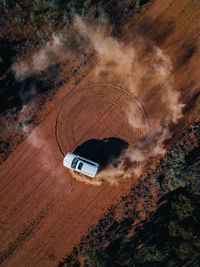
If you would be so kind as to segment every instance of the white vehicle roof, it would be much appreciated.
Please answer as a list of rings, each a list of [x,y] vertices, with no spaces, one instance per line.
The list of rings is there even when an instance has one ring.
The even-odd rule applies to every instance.
[[[76,155],[72,153],[68,152],[65,156],[63,160],[63,165],[68,168],[74,170],[83,174],[91,177],[95,177],[100,167],[98,163],[92,161],[80,156]]]

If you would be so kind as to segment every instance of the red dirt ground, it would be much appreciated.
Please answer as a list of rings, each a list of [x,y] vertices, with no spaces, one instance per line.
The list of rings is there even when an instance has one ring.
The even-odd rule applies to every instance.
[[[78,181],[72,177],[71,173],[61,165],[63,157],[58,148],[55,131],[64,152],[72,150],[78,145],[91,138],[103,138],[107,136],[116,136],[125,140],[132,146],[141,136],[141,132],[133,132],[128,124],[121,105],[129,98],[119,89],[113,90],[107,85],[93,85],[91,90],[92,79],[98,64],[79,84],[76,88],[63,86],[57,97],[57,105],[53,108],[46,118],[1,166],[0,171],[1,178],[0,185],[0,206],[1,242],[0,246],[2,266],[54,266],[65,256],[87,231],[90,226],[95,224],[111,205],[117,202],[121,196],[127,192],[133,182],[131,178],[125,180],[118,186],[112,186],[106,182],[98,186],[89,185]],[[175,88],[182,93],[181,101],[186,104],[184,110],[184,118],[175,126],[171,127],[173,132],[172,141],[179,135],[194,117],[196,108],[199,103],[199,87],[200,39],[199,34],[200,24],[199,15],[200,5],[198,1],[186,0],[181,1],[177,0],[157,0],[150,7],[143,17],[138,15],[138,23],[132,26],[123,38],[124,41],[129,41],[134,32],[141,33],[146,39],[153,40],[171,58],[174,68]],[[153,90],[148,99],[156,99]]]

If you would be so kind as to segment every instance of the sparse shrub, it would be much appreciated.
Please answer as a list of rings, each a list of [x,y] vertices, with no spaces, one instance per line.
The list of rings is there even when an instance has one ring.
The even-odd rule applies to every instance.
[[[71,7],[70,13],[71,15],[72,18],[73,16],[74,15],[76,10],[75,7]]]
[[[86,0],[83,4],[83,5],[86,10],[90,8],[91,6],[91,1],[90,0]]]
[[[55,25],[58,21],[58,13],[54,11],[53,11],[50,9],[48,9],[44,18],[46,22],[51,23],[53,25]]]
[[[38,37],[42,42],[46,42],[46,35],[41,31],[37,31],[36,34]]]
[[[169,235],[175,237],[179,235],[179,228],[178,230],[179,226],[178,223],[174,221],[170,221],[169,225],[168,226],[169,231]]]
[[[20,16],[16,16],[16,21],[19,25],[24,24],[26,20],[25,21],[25,17]]]
[[[68,11],[64,11],[63,16],[63,21],[66,23],[70,23],[70,15]]]
[[[191,239],[193,235],[192,236],[192,231],[189,229],[187,229],[187,230],[182,227],[181,226],[180,224],[174,221],[170,221],[169,225],[168,226],[169,231],[169,235],[175,237],[181,237],[185,240],[189,240]]]
[[[52,17],[53,19],[52,13],[48,10],[44,16],[44,20],[49,23],[52,22]]]
[[[138,0],[135,5],[136,8],[139,9],[141,5],[140,2],[140,0]]]
[[[187,261],[185,260],[191,259],[191,257],[194,253],[194,251],[190,243],[186,242],[188,243],[185,242],[181,244],[179,250],[179,258],[183,261]]]
[[[82,7],[84,8],[81,8],[81,15],[84,16],[86,12],[86,8]]]
[[[52,0],[47,2],[48,7],[49,7],[56,11],[59,11],[60,7],[60,1],[58,0]]]
[[[177,175],[176,174],[173,174],[169,175],[169,177],[168,186],[171,191],[176,190],[176,189],[181,187],[185,187],[186,183],[186,179],[185,179],[182,177],[177,177]]]
[[[33,4],[34,5],[34,9],[38,11],[39,11],[42,5],[42,3],[45,1],[39,0],[35,0]]]
[[[104,266],[93,253],[92,250],[86,250],[85,253],[86,253],[86,257],[88,261],[91,265],[93,267],[104,267]]]
[[[192,232],[190,228],[186,230],[187,229],[181,228],[180,229],[180,236],[185,240],[190,240],[193,236]]]
[[[197,115],[200,116],[200,107],[197,107],[196,112]]]
[[[154,247],[154,248],[151,249],[151,252],[150,252],[145,255],[145,262],[161,262],[165,259],[165,255],[160,251]]]
[[[75,7],[75,1],[71,0],[67,3],[67,8],[70,9],[73,7]]]
[[[0,0],[0,4],[5,8],[8,8],[9,6],[9,1],[7,0]]]
[[[35,12],[31,12],[30,15],[31,21],[34,22],[36,18],[36,13]]]
[[[179,148],[173,148],[169,156],[167,156],[166,166],[167,164],[168,166],[167,171],[168,185],[170,190],[176,190],[177,188],[186,186],[187,179],[186,176],[183,171],[187,165],[183,154],[177,149]]]
[[[194,208],[190,199],[188,199],[185,195],[181,194],[179,194],[177,198],[177,201],[171,203],[171,206],[172,208],[179,217],[179,218],[183,218],[183,217],[191,215],[193,210],[194,210]]]
[[[194,247],[199,251],[200,254],[200,240],[195,240],[193,243]]]
[[[21,12],[23,10],[22,6],[18,3],[16,1],[16,6]]]

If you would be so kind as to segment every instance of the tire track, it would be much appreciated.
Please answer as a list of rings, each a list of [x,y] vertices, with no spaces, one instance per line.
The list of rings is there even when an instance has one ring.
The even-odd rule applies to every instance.
[[[98,121],[92,125],[90,127],[78,141],[76,139],[74,133],[74,123],[75,119],[80,112],[87,106],[91,103],[96,102],[106,104],[111,104],[111,106],[106,110],[106,114],[115,105],[126,117],[126,112],[125,108],[122,103],[118,103],[121,98],[125,103],[129,102],[133,102],[142,115],[145,125],[145,131],[148,132],[148,120],[147,115],[143,106],[141,102],[135,97],[129,93],[128,94],[128,89],[122,87],[117,85],[105,83],[96,83],[88,86],[82,89],[75,90],[72,94],[68,95],[63,99],[56,117],[55,128],[55,135],[57,146],[63,157],[65,155],[64,150],[70,150],[68,149],[64,149],[63,144],[59,136],[63,136],[63,133],[59,131],[59,124],[65,119],[62,119],[61,112],[65,105],[69,104],[64,101],[67,97],[71,97],[69,98],[75,97],[75,105],[73,101],[72,107],[68,105],[68,112],[73,109],[73,112],[69,113],[72,116],[67,116],[66,112],[64,113],[65,117],[69,118],[70,117],[70,121],[68,123],[68,128],[70,128],[71,133],[67,133],[72,137],[69,139],[73,140],[73,148],[75,148],[80,139],[87,134]],[[80,91],[79,102],[77,102],[75,96],[79,94]],[[107,89],[112,87],[112,91]],[[120,98],[116,97],[120,95]],[[94,98],[94,101],[90,100]],[[83,102],[83,97],[85,98]],[[107,100],[106,102],[105,96]],[[93,88],[93,90],[90,89]],[[127,122],[128,124],[128,119]]]

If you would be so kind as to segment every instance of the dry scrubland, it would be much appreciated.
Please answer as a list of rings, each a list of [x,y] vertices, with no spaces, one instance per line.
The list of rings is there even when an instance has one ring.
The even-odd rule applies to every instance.
[[[0,257],[1,266],[184,266],[199,266],[200,250],[199,214],[200,174],[200,113],[199,86],[200,38],[199,1],[190,0],[176,1],[153,0],[125,1],[112,0],[108,1],[66,1],[62,0],[40,1],[16,1],[0,0],[0,190],[1,194],[0,211],[1,236]],[[120,138],[128,143],[130,148],[116,161],[109,158],[116,149],[110,139],[109,147],[112,152],[107,158],[108,167],[93,180],[67,171],[61,165],[63,153],[74,150],[86,141],[94,138],[100,140],[106,137]]]

